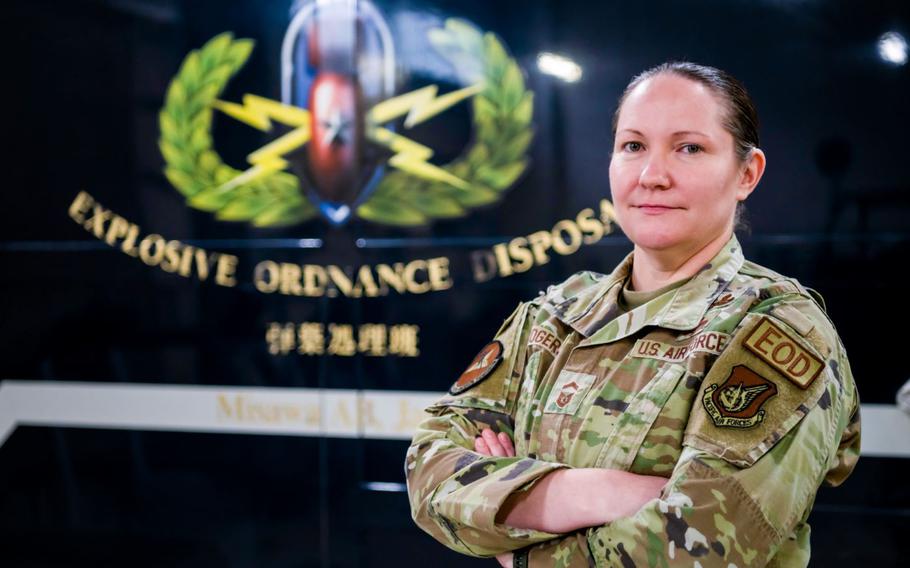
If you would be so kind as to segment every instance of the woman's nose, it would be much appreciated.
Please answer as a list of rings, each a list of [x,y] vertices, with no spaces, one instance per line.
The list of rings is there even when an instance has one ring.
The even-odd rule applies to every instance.
[[[672,183],[665,159],[657,154],[651,154],[644,166],[640,174],[639,182],[642,187],[649,189],[668,189]]]

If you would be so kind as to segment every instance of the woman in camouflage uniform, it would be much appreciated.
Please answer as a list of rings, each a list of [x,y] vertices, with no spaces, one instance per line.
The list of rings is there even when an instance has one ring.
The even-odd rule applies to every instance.
[[[809,515],[819,484],[839,485],[852,470],[859,454],[859,402],[846,354],[819,296],[795,281],[744,259],[733,229],[741,202],[755,189],[765,168],[765,156],[758,147],[757,118],[752,102],[739,82],[720,70],[685,62],[661,65],[633,79],[623,95],[615,117],[610,183],[618,221],[635,248],[609,276],[581,271],[530,302],[521,303],[418,428],[405,462],[413,517],[418,525],[446,546],[471,556],[495,557],[504,566],[806,566],[809,560]]]

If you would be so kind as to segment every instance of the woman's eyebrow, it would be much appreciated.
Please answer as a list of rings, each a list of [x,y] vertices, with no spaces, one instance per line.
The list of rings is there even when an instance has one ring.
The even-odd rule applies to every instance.
[[[677,131],[671,134],[671,137],[679,137],[692,135],[696,135],[708,138],[709,137],[707,134],[700,131],[690,130],[685,130],[681,131]],[[616,134],[623,133],[630,133],[639,136],[644,136],[644,133],[634,129],[626,128],[621,130]]]
[[[709,137],[708,135],[702,132],[698,131],[687,130],[685,131],[678,131],[673,133],[672,136],[675,137],[687,136],[692,135],[696,135],[704,137]]]

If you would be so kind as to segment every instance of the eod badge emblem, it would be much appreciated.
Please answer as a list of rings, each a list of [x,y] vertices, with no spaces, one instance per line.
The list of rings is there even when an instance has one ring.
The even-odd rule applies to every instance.
[[[395,44],[387,23],[371,2],[305,2],[287,28],[281,51],[282,101],[247,93],[239,103],[219,99],[227,83],[241,70],[251,53],[255,42],[223,33],[189,54],[169,86],[160,117],[160,147],[166,163],[165,175],[192,207],[215,213],[217,219],[248,222],[258,226],[291,225],[319,215],[339,226],[355,216],[377,223],[404,226],[424,225],[437,218],[463,217],[471,208],[496,202],[527,168],[526,153],[532,138],[533,95],[525,86],[521,70],[493,33],[483,33],[464,20],[448,19],[443,27],[430,30],[427,38],[439,57],[451,64],[461,87],[441,95],[436,84],[397,94]],[[459,158],[439,166],[432,162],[433,150],[409,136],[409,130],[458,104],[471,104],[474,138]],[[271,141],[248,154],[246,168],[238,170],[222,162],[210,133],[214,110],[271,135]]]

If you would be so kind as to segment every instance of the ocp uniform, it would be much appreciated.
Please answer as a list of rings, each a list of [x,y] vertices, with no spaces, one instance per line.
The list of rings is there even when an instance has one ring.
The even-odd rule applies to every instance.
[[[531,302],[521,304],[499,330],[487,354],[489,373],[476,372],[428,410],[433,416],[420,425],[406,459],[411,511],[420,527],[454,550],[481,557],[522,548],[532,566],[659,565],[806,565],[809,555],[807,518],[819,483],[839,484],[854,468],[859,450],[858,397],[843,348],[829,320],[812,296],[797,283],[745,260],[735,236],[706,267],[686,283],[626,312],[620,304],[620,292],[631,268],[631,255],[609,276],[580,272]],[[635,516],[565,535],[509,527],[494,520],[503,502],[515,492],[527,490],[542,476],[562,467],[602,467],[670,478],[660,498],[645,505]],[[517,457],[502,459],[473,452],[473,439],[485,426],[512,434]]]

